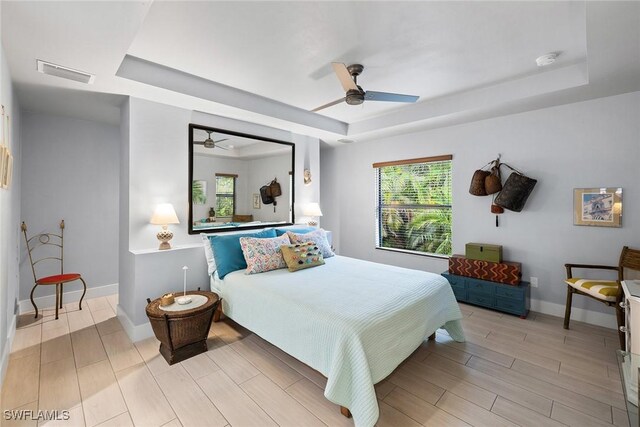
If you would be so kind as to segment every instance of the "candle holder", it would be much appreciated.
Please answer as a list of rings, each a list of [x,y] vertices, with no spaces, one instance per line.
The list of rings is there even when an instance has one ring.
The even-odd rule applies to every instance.
[[[185,305],[191,303],[192,299],[191,297],[186,295],[186,280],[188,267],[187,266],[183,266],[183,285],[184,291],[183,296],[177,297],[175,299],[176,302],[181,305]]]

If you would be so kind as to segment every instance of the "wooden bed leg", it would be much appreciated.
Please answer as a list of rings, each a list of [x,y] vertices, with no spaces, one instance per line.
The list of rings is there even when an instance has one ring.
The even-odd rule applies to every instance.
[[[349,409],[343,406],[340,406],[340,411],[342,415],[348,418],[350,418],[352,417],[351,413]]]
[[[222,310],[222,300],[221,300],[217,307],[215,313],[214,311],[213,323],[218,322],[221,320]]]
[[[436,340],[436,332],[433,333],[433,334],[428,337],[428,339],[429,341],[434,340]]]

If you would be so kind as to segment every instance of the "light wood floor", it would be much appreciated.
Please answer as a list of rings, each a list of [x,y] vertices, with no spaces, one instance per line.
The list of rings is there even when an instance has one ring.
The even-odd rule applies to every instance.
[[[158,353],[158,342],[153,338],[132,344],[115,316],[116,296],[88,300],[83,311],[77,311],[77,303],[68,305],[58,320],[54,320],[52,309],[37,321],[27,314],[20,317],[2,395],[2,409],[68,409],[72,418],[60,425],[113,426],[320,426],[324,425],[351,426],[353,422],[341,416],[338,407],[323,398],[324,377],[235,323],[228,321],[214,324],[211,331],[208,352],[170,367]],[[378,426],[511,426],[628,426],[614,351],[618,345],[615,331],[573,322],[571,331],[562,330],[562,319],[534,313],[526,320],[462,304],[467,343],[456,343],[443,331],[438,332],[436,342],[426,342],[388,378],[376,386],[381,414]],[[2,420],[2,426],[19,425]],[[37,425],[33,421],[20,425]]]

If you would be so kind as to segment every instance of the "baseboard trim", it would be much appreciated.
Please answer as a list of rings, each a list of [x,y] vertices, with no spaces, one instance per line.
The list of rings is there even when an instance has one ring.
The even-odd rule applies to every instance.
[[[121,307],[119,304],[117,307],[117,316],[127,334],[132,342],[137,342],[144,339],[154,336],[154,333],[150,323],[150,321],[140,325],[135,325]]]
[[[118,293],[118,283],[94,287],[88,287],[85,299],[112,295]],[[55,294],[33,298],[39,310],[56,306],[55,305]],[[63,303],[66,303],[79,301],[82,294],[82,289],[78,290],[68,291],[64,291]],[[33,307],[30,300],[28,299],[19,301],[19,312],[22,313],[33,311]]]
[[[2,356],[0,368],[0,390],[3,384],[7,369],[13,341],[15,336],[17,317],[18,316],[14,315],[10,326],[8,331],[7,338]]]
[[[615,314],[606,313],[593,311],[580,308],[572,307],[571,316],[571,320],[579,321],[607,328],[617,329],[617,322]],[[564,317],[565,311],[565,305],[539,300],[531,299],[531,311],[539,312],[545,314],[561,317]]]

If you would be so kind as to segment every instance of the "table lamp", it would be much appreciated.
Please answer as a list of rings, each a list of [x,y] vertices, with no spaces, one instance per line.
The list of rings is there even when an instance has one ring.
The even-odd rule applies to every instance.
[[[173,233],[168,230],[168,224],[180,224],[174,208],[171,203],[163,203],[158,205],[157,206],[149,223],[156,225],[162,225],[162,230],[157,235],[157,239],[161,242],[159,247],[160,251],[172,248],[169,242],[173,237]]]
[[[320,208],[318,203],[313,202],[311,203],[307,203],[302,206],[302,210],[303,216],[310,217],[320,217],[323,215]],[[317,226],[318,222],[313,219],[307,222],[309,226]]]

